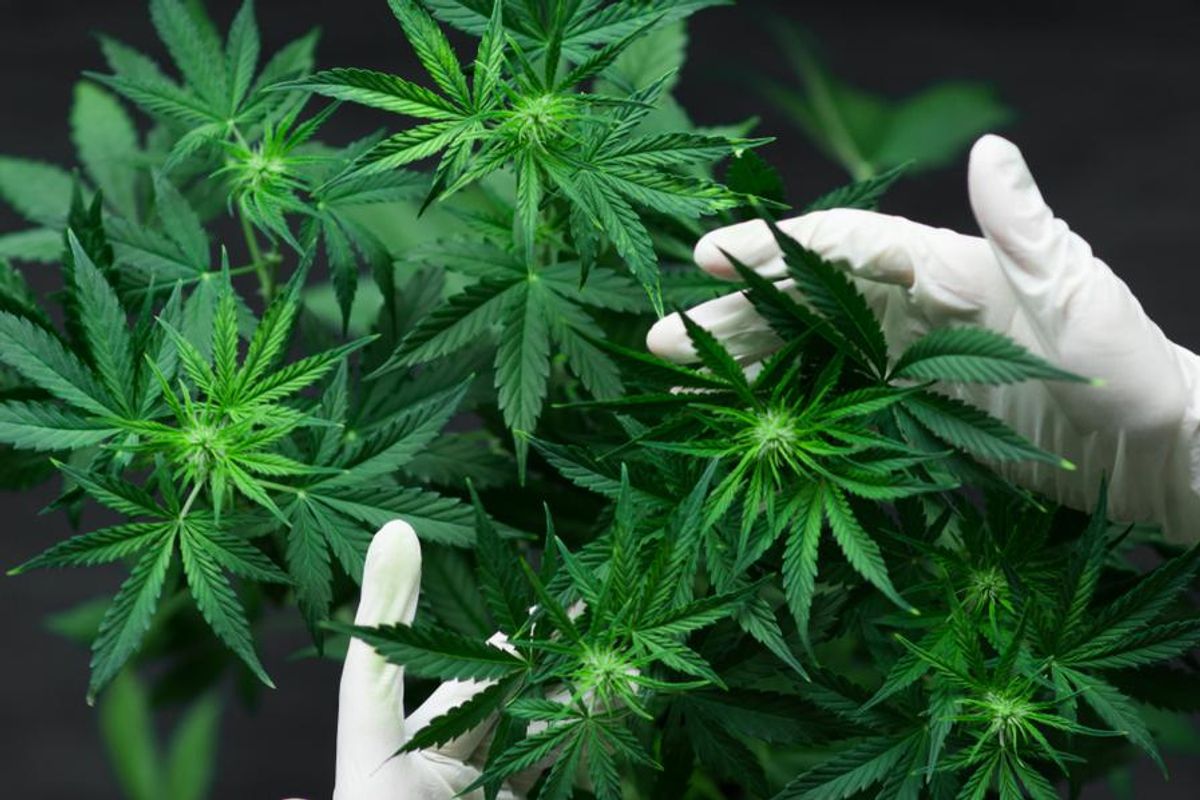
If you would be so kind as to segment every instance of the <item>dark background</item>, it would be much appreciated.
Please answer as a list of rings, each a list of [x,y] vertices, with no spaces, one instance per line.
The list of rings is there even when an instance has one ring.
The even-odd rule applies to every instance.
[[[921,2],[774,2],[743,0],[738,7],[701,13],[692,26],[692,58],[681,89],[683,103],[702,123],[722,123],[760,114],[760,132],[780,138],[765,154],[783,168],[793,197],[809,197],[843,180],[785,121],[770,113],[735,77],[749,70],[785,77],[788,69],[760,27],[768,7],[807,25],[821,40],[836,72],[859,86],[897,97],[944,78],[987,79],[1020,116],[1004,131],[1023,148],[1049,202],[1135,290],[1148,311],[1177,342],[1200,350],[1200,318],[1196,314],[1200,200],[1200,11],[1194,3],[1140,0],[1125,14],[1097,11],[1095,3],[960,3],[949,8]],[[93,713],[84,703],[88,653],[44,630],[43,616],[116,589],[121,571],[81,570],[0,579],[0,797],[36,800],[119,797],[100,748]],[[91,33],[101,30],[160,57],[143,0],[0,0],[0,153],[71,164],[66,118],[73,82],[84,68],[104,68]],[[281,689],[266,694],[255,714],[230,709],[223,720],[216,798],[279,800],[296,794],[315,800],[331,794],[338,669],[334,663],[284,660],[298,642],[291,634],[267,635],[264,660]],[[410,74],[415,65],[383,0],[257,0],[267,52],[318,23],[324,30],[318,63],[375,67]],[[889,196],[888,209],[929,223],[974,231],[965,193],[965,163],[909,181]],[[61,515],[39,516],[48,493],[0,494],[0,566],[11,567],[69,533]],[[1139,799],[1200,797],[1200,758],[1176,757],[1168,785],[1148,765],[1139,767],[1134,793]],[[330,141],[345,141],[375,125],[346,106],[323,133]],[[232,0],[209,0],[223,27],[238,4]],[[0,231],[14,230],[18,221],[0,210]],[[1087,798],[1109,797],[1097,788]]]

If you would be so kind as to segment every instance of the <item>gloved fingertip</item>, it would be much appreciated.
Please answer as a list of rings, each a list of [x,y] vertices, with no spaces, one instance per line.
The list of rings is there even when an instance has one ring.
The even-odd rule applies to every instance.
[[[1025,168],[1025,163],[1020,150],[1013,142],[1001,136],[989,133],[982,136],[975,142],[971,149],[969,161],[971,171],[984,170],[994,172]]]
[[[721,230],[708,232],[696,243],[693,253],[693,257],[696,264],[707,272],[733,273],[732,265],[726,255],[727,247],[722,243]]]
[[[1024,221],[1038,215],[1044,207],[1044,202],[1019,147],[1008,140],[991,133],[979,138],[972,148],[969,161],[968,178],[970,199],[978,221],[985,234],[1003,239],[1018,233],[1025,234],[1028,223]]]
[[[364,567],[362,595],[356,619],[357,624],[410,624],[415,614],[417,597],[419,590],[422,560],[419,540],[412,526],[401,520],[392,520],[384,525],[374,536],[368,550]]]
[[[647,334],[646,345],[650,352],[664,359],[678,363],[682,363],[694,360],[696,356],[695,350],[692,346],[681,317],[677,314],[672,314],[657,321]]]
[[[694,247],[693,258],[699,267],[715,277],[726,280],[733,280],[738,277],[730,257],[735,258],[750,267],[757,269],[778,258],[779,250],[767,225],[761,220],[755,219],[711,231],[701,238]]]
[[[389,571],[400,568],[415,561],[419,565],[421,556],[419,540],[413,527],[403,520],[398,519],[390,521],[381,527],[373,537],[366,558],[366,570],[384,570]]]
[[[972,148],[968,174],[970,200],[978,223],[985,236],[1024,269],[1034,272],[1052,268],[1043,255],[1055,244],[1063,226],[1056,226],[1053,214],[1047,206],[1019,148],[1008,140],[992,133],[980,138]]]

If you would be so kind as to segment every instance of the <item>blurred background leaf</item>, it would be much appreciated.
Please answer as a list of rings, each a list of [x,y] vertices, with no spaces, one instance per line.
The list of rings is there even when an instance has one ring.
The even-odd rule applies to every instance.
[[[827,157],[837,162],[857,181],[913,160],[913,171],[931,170],[954,163],[978,135],[998,129],[1013,119],[1013,112],[1003,104],[992,87],[983,83],[953,81],[940,83],[895,101],[851,86],[834,76],[821,58],[814,39],[801,28],[785,20],[775,19],[770,26],[777,45],[796,73],[799,86],[786,86],[774,81],[756,79],[756,88],[765,98],[790,118]]]
[[[101,736],[120,787],[128,800],[203,800],[208,797],[214,771],[220,707],[219,701],[211,695],[200,698],[185,711],[164,751],[159,748],[153,711],[148,691],[132,670],[126,670],[117,677],[99,702],[99,723]]]

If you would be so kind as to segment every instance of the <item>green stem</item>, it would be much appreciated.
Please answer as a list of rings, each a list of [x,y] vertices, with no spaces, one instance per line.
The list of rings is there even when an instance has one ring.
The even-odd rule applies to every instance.
[[[199,494],[202,488],[202,484],[197,482],[193,487],[180,512],[179,517],[181,520],[186,517]]]
[[[875,172],[873,165],[863,156],[848,127],[835,100],[827,78],[820,65],[807,54],[801,54],[799,64],[807,86],[812,109],[824,130],[827,143],[837,158],[856,180],[863,180],[872,177]]]
[[[243,233],[252,263],[251,266],[258,275],[260,286],[260,293],[263,298],[264,302],[270,302],[274,289],[274,281],[268,260],[263,254],[254,231],[248,219],[244,213],[239,212],[239,216]]]

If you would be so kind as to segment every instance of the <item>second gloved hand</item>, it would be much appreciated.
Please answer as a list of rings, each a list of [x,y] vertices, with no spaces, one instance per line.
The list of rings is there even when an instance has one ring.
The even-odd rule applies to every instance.
[[[470,699],[487,685],[476,681],[446,681],[410,715],[404,712],[404,667],[389,663],[363,641],[352,639],[345,659],[339,698],[335,800],[451,800],[478,778],[491,726],[488,722],[459,738],[436,748],[397,755],[397,751],[428,722]],[[420,586],[421,556],[419,541],[410,525],[396,520],[383,527],[373,538],[365,564],[362,594],[355,621],[357,625],[411,624],[416,614]],[[499,794],[500,800],[515,800],[519,795],[508,786]],[[485,792],[481,789],[463,796],[467,800],[480,800]]]
[[[1103,476],[1108,476],[1110,512],[1116,520],[1161,522],[1172,539],[1200,539],[1200,357],[1170,341],[1145,313],[1127,286],[1047,207],[1017,147],[998,136],[984,136],[972,150],[969,172],[970,202],[983,237],[970,236],[872,212],[845,209],[816,212],[780,223],[780,228],[805,247],[848,270],[881,319],[891,348],[898,350],[932,328],[947,325],[979,325],[1001,332],[1061,368],[1103,381],[1103,385],[1032,382],[1012,385],[955,387],[955,394],[1001,419],[1042,448],[1060,454],[1078,466],[1074,472],[1035,462],[1005,463],[999,469],[1007,478],[1077,509],[1091,508]],[[772,278],[784,278],[786,267],[766,224],[756,221],[714,231],[697,244],[695,258],[703,269],[724,279],[737,277],[725,252]],[[714,333],[737,356],[753,361],[780,344],[743,294],[735,293],[689,310],[691,318]],[[691,362],[695,357],[679,316],[663,318],[647,337],[650,349],[666,358]]]

